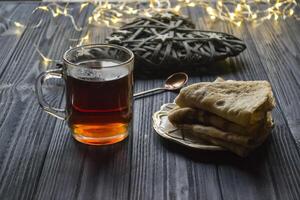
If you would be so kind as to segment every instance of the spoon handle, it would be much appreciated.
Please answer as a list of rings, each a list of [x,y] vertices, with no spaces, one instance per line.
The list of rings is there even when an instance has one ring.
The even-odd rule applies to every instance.
[[[164,90],[166,89],[164,88],[155,88],[153,89],[152,89],[141,92],[135,94],[132,96],[136,97],[146,94],[157,91]]]

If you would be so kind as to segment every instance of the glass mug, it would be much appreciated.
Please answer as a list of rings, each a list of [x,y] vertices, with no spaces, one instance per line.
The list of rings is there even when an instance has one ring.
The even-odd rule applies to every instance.
[[[92,45],[86,45],[70,49],[64,53],[62,68],[53,70],[49,70],[41,74],[36,81],[36,91],[39,102],[44,111],[60,119],[66,120],[74,138],[78,141],[86,144],[97,145],[113,144],[123,140],[128,136],[128,130],[132,115],[133,81],[134,56],[131,51],[121,46],[106,44],[96,44]],[[45,81],[52,78],[61,78],[65,81],[66,91],[66,109],[55,108],[50,105],[43,99],[42,86]]]

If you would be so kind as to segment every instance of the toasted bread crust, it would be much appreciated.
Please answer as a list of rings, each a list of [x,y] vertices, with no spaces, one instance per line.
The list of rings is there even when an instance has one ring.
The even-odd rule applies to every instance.
[[[265,112],[271,110],[275,105],[273,96],[270,84],[266,81],[221,81],[223,82],[201,83],[194,84],[182,89],[174,102],[181,107],[190,107],[204,110],[210,112],[235,123],[244,126],[252,125],[263,119],[265,115]]]

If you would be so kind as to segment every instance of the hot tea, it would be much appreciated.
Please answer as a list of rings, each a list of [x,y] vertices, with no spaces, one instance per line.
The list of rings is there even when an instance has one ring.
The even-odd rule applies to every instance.
[[[84,67],[89,68],[96,66],[104,69],[99,74],[89,75],[88,76],[80,71],[75,73],[71,76],[66,76],[67,94],[67,104],[68,122],[75,138],[76,139],[84,143],[93,144],[108,144],[123,140],[128,135],[127,130],[132,114],[131,104],[133,79],[131,72],[125,67],[110,68],[109,66],[117,63],[113,63],[116,61],[105,61],[98,61],[86,63]]]
[[[127,137],[132,116],[132,110],[134,54],[129,50],[121,46],[110,44],[90,44],[72,48],[66,51],[63,56],[63,61],[58,69],[50,69],[40,74],[36,81],[35,88],[40,106],[48,113],[67,122],[74,138],[78,141],[86,144],[99,145],[113,144],[123,140]],[[66,104],[65,108],[57,108],[49,104],[44,98],[42,86],[49,79],[64,79],[66,87]]]

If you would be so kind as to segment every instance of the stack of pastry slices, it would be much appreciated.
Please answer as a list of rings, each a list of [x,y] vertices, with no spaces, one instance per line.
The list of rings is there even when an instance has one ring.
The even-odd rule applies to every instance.
[[[266,81],[244,81],[224,80],[220,78],[213,82],[203,82],[194,84],[186,87],[181,90],[179,95],[175,98],[176,107],[170,111],[168,117],[171,123],[179,128],[186,133],[195,135],[201,139],[215,145],[221,146],[241,156],[246,156],[251,151],[263,143],[271,131],[273,124],[271,112],[275,105],[275,102],[270,84]]]

